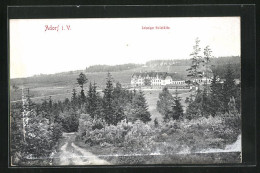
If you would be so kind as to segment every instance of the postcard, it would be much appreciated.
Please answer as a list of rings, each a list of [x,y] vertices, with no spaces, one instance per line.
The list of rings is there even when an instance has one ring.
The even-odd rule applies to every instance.
[[[96,18],[52,19],[9,19],[10,55],[10,152],[11,166],[112,165],[213,164],[242,163],[241,128],[241,60],[240,17],[156,17],[144,18]]]

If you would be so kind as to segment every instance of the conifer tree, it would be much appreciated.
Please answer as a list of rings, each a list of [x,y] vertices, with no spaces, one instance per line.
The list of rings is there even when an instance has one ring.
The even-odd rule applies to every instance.
[[[125,108],[128,102],[127,92],[124,90],[119,82],[118,83],[117,81],[116,86],[113,91],[113,98],[114,96],[113,102],[114,112],[115,110],[114,117],[114,122],[113,124],[115,125],[122,120],[126,118],[125,115],[125,111],[124,106]]]
[[[193,52],[189,55],[192,56],[191,60],[192,62],[190,68],[187,69],[188,73],[188,75],[186,76],[193,78],[193,79],[197,79],[202,77],[202,72],[199,70],[201,61],[201,56],[199,54],[201,50],[201,48],[199,46],[200,40],[197,38],[196,37],[195,44],[193,47]],[[196,81],[195,84],[196,86]]]
[[[204,86],[203,92],[201,94],[201,101],[199,109],[200,108],[201,115],[205,117],[208,117],[210,115],[211,109],[211,101],[209,96],[208,95],[208,89],[205,87]]]
[[[71,107],[74,113],[75,113],[77,109],[78,101],[76,90],[75,87],[72,92],[71,103]]]
[[[172,95],[170,93],[167,87],[164,87],[162,91],[159,95],[159,100],[157,102],[157,109],[159,113],[163,115],[164,122],[165,121],[166,121],[170,120],[171,116],[169,115],[172,114],[172,106],[174,103],[174,99]]]
[[[89,87],[86,99],[87,99],[86,112],[93,118],[94,118],[93,113],[93,102],[92,104],[93,98],[93,89],[91,81],[89,84]]]
[[[210,112],[212,116],[215,116],[217,112],[219,112],[224,109],[222,108],[223,106],[221,102],[222,98],[222,86],[221,84],[217,82],[217,78],[216,74],[213,74],[213,79],[212,79],[210,88],[211,90],[210,97],[211,101],[210,104],[211,110]]]
[[[102,115],[103,112],[101,111],[103,110],[102,105],[102,99],[100,95],[97,91],[97,86],[95,82],[94,81],[93,88],[93,97],[95,110],[94,113],[95,117],[99,119],[100,118],[102,119],[103,116]]]
[[[232,66],[228,65],[227,70],[225,76],[225,81],[223,85],[223,98],[222,103],[223,101],[224,111],[227,112],[228,112],[229,107],[228,104],[230,100],[231,97],[235,97],[236,93],[236,88],[234,80],[233,71],[232,73],[231,67]]]
[[[203,66],[205,66],[205,71],[204,75],[206,78],[205,86],[206,90],[206,94],[208,94],[208,89],[209,91],[208,86],[209,70],[210,72],[209,65],[210,61],[212,57],[211,52],[212,54],[211,48],[210,50],[209,46],[205,46],[207,47],[205,48],[203,54],[204,52],[203,62]]]
[[[132,106],[132,111],[133,121],[140,120],[144,122],[145,123],[149,122],[150,120],[151,122],[151,116],[148,110],[148,106],[146,102],[146,100],[144,96],[144,94],[141,90],[137,93],[136,94],[133,99]]]
[[[107,77],[106,87],[103,91],[104,95],[103,96],[103,113],[105,121],[110,125],[111,124],[113,124],[114,119],[114,115],[113,98],[113,93],[112,95],[113,89],[114,89],[112,79],[113,81],[111,74],[109,73],[108,72]]]
[[[174,105],[172,107],[173,111],[172,112],[172,117],[175,121],[176,120],[183,116],[184,115],[183,112],[183,108],[181,104],[181,99],[182,98],[178,97],[177,89],[176,88],[174,100]]]
[[[97,91],[96,90],[97,86],[96,88],[96,84],[95,81],[93,85],[90,83],[88,92],[87,97],[87,113],[89,113],[92,118],[99,118],[101,115],[101,110],[102,112],[100,97]]]
[[[86,97],[84,91],[84,84],[87,83],[88,79],[87,79],[85,74],[81,73],[80,74],[78,78],[77,77],[77,82],[81,88],[80,97],[80,104],[83,104],[85,101]]]

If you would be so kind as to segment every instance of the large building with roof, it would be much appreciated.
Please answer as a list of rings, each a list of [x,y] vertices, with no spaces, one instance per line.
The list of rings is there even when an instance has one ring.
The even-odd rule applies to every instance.
[[[134,87],[150,86],[153,87],[160,87],[165,86],[183,88],[189,88],[188,84],[185,81],[185,80],[176,79],[175,76],[177,76],[173,73],[161,72],[144,72],[142,73],[134,73],[131,78],[131,86]],[[204,83],[207,81],[208,84],[211,83],[212,78],[208,78],[202,77],[204,78],[197,79],[193,79],[193,82],[196,82],[200,84]]]

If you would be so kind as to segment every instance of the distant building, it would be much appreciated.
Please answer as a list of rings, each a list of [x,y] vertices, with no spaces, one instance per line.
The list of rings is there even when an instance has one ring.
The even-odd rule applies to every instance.
[[[131,78],[131,86],[134,87],[150,86],[154,88],[158,87],[167,86],[170,88],[189,88],[189,85],[184,81],[186,80],[175,79],[175,75],[174,73],[160,72],[146,72],[142,73],[134,73]],[[207,80],[207,83],[210,84],[212,79],[203,77],[204,78],[194,79],[193,78],[192,82],[196,82],[200,84],[204,84]]]

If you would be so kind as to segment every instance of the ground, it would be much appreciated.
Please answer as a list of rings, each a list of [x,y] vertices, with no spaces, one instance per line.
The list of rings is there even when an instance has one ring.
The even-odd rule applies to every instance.
[[[238,143],[241,143],[241,137],[239,136],[237,141],[232,144],[227,146],[224,150],[218,149],[210,149],[203,151],[195,153],[186,153],[182,151],[178,153],[166,155],[162,155],[158,153],[154,153],[150,155],[133,155],[129,156],[125,155],[115,155],[107,153],[106,149],[102,147],[96,147],[88,148],[88,145],[84,144],[80,145],[75,140],[76,133],[63,133],[63,137],[60,143],[58,151],[54,156],[53,162],[53,166],[66,165],[104,165],[139,164],[187,164],[194,163],[198,164],[221,163],[240,163],[241,159],[240,151]],[[90,152],[91,150],[97,154]]]
[[[60,143],[60,146],[58,150],[57,154],[55,154],[53,161],[53,165],[109,165],[110,163],[104,160],[99,158],[90,152],[75,145],[74,143],[76,134],[74,133],[63,133],[63,137]]]

